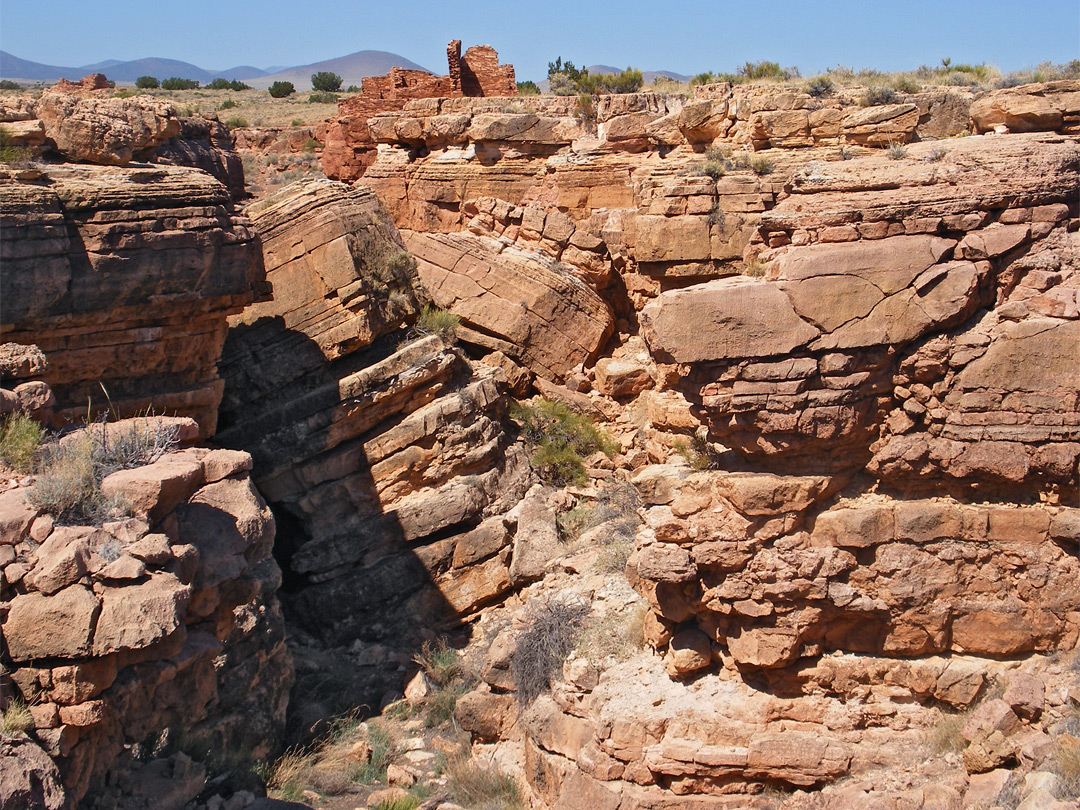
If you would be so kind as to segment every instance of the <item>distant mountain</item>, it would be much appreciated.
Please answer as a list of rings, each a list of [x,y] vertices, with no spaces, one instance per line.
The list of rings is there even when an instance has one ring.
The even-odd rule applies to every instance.
[[[240,66],[218,71],[209,71],[187,62],[153,57],[127,61],[107,60],[79,67],[65,67],[32,62],[0,50],[0,78],[52,83],[61,78],[77,80],[88,74],[98,72],[105,73],[110,80],[122,83],[131,83],[141,76],[153,76],[161,80],[171,77],[196,80],[205,85],[216,78],[243,81],[259,89],[264,89],[277,80],[292,81],[299,91],[310,89],[310,76],[315,72],[328,71],[342,75],[344,87],[357,84],[366,76],[386,74],[393,66],[423,70],[421,66],[399,55],[387,52],[367,50],[330,60],[292,68],[274,67],[273,72],[250,66]]]
[[[399,55],[383,51],[363,50],[346,56],[283,70],[248,81],[256,89],[266,89],[275,81],[291,81],[299,91],[311,90],[310,76],[315,73],[325,71],[341,75],[343,88],[353,85],[359,85],[364,77],[382,75],[387,73],[394,67],[417,70],[427,69]]]

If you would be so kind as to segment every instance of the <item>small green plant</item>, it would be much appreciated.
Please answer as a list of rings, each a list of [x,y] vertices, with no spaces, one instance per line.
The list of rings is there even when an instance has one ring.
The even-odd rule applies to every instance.
[[[124,88],[114,91],[113,98],[117,98],[122,99],[130,98],[136,95],[136,91],[128,88]]]
[[[726,167],[723,161],[710,160],[705,163],[702,171],[705,175],[714,179],[718,179],[724,176],[726,172]]]
[[[424,719],[425,725],[429,727],[437,727],[451,719],[458,700],[472,685],[472,681],[462,664],[460,655],[442,639],[436,644],[424,643],[419,653],[414,657],[414,661],[420,665],[426,677],[433,687],[423,701]]]
[[[345,92],[350,93],[358,93],[362,92],[362,87],[352,84],[346,88]]]
[[[336,103],[338,97],[332,92],[324,92],[320,91],[311,93],[308,98],[308,103]]]
[[[834,82],[827,76],[822,75],[810,79],[807,85],[807,90],[808,94],[815,98],[821,98],[832,94],[834,90]]]
[[[234,116],[227,119],[224,123],[227,128],[231,130],[246,127],[248,126],[248,122],[245,118],[238,116]]]
[[[18,144],[7,129],[0,125],[0,163],[18,168],[27,165],[32,154],[31,150]]]
[[[170,77],[160,82],[161,88],[167,90],[186,90],[197,89],[201,83],[197,80],[184,79],[177,77]]]
[[[522,82],[517,82],[517,90],[519,95],[524,96],[536,96],[541,95],[541,91],[538,85],[534,82],[530,80]]]
[[[43,428],[34,420],[23,412],[16,412],[5,417],[0,425],[0,459],[16,472],[27,473],[32,472],[35,458],[41,446],[44,433]]]
[[[725,214],[722,208],[719,203],[714,204],[709,213],[707,219],[708,224],[722,229],[725,227]]]
[[[311,83],[314,90],[330,93],[334,93],[340,90],[343,81],[340,75],[327,71],[321,71],[311,75]]]
[[[218,110],[223,110],[235,108],[241,105],[237,102],[232,99],[226,99],[219,105]]]
[[[20,697],[10,700],[0,719],[0,731],[5,734],[14,735],[28,732],[35,728],[35,723],[27,705]]]
[[[156,89],[160,87],[160,83],[158,79],[152,76],[140,76],[135,81],[135,87],[139,89]]]
[[[891,83],[891,87],[899,93],[910,94],[915,94],[921,92],[922,88],[920,84],[912,78],[908,76],[901,75],[895,78]]]
[[[511,416],[522,425],[522,436],[528,444],[535,448],[531,464],[542,480],[556,486],[563,486],[572,483],[585,484],[586,480],[583,458],[598,450],[612,456],[617,450],[617,445],[587,418],[575,413],[563,404],[540,398],[529,404],[514,403],[511,408]]]
[[[907,156],[907,149],[903,144],[897,143],[893,143],[888,148],[886,153],[889,160],[900,160]]]
[[[434,334],[446,337],[452,336],[461,322],[460,317],[450,312],[431,305],[426,305],[417,320],[414,329],[419,335],[430,335]]]
[[[762,155],[754,158],[751,162],[751,170],[757,175],[762,176],[767,175],[773,172],[773,165],[771,161],[768,157]]]
[[[517,644],[511,658],[510,670],[516,687],[518,700],[521,706],[528,706],[541,694],[549,689],[551,684],[560,674],[562,663],[573,648],[584,618],[588,612],[585,606],[554,599],[540,598],[532,601],[525,607],[525,629],[517,639]]]
[[[352,776],[355,783],[369,785],[378,782],[385,781],[387,768],[392,763],[397,751],[389,732],[377,723],[369,722],[367,726],[367,741],[370,748],[370,755],[366,761],[358,766]]]
[[[312,137],[309,137],[302,146],[302,151],[308,153],[312,153],[319,149],[323,148],[324,144]]]
[[[0,90],[20,90],[21,88],[19,84],[11,80],[5,79],[0,80]]]
[[[274,81],[267,90],[272,98],[284,98],[294,93],[295,89],[294,85],[290,82],[284,81]]]
[[[579,93],[575,107],[575,118],[584,126],[590,129],[596,125],[597,121],[597,114],[593,95],[589,93]]]
[[[466,807],[488,810],[524,810],[526,805],[517,782],[509,775],[504,773],[493,764],[485,764],[464,759],[459,759],[449,764],[448,771],[450,790],[455,802]]]
[[[946,156],[947,152],[943,147],[934,147],[923,157],[924,161],[932,163],[939,162]]]
[[[298,118],[293,118],[291,122],[290,126],[295,127],[299,127],[304,125],[303,120]]]

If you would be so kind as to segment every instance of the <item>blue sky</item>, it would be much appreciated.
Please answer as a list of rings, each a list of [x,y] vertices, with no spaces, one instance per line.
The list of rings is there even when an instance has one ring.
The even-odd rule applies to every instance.
[[[241,65],[301,65],[366,49],[393,51],[440,73],[445,71],[445,44],[458,37],[465,45],[490,43],[517,68],[518,80],[546,78],[546,63],[559,55],[580,65],[599,63],[692,74],[706,70],[732,71],[745,62],[765,59],[800,68],[805,76],[839,64],[901,71],[949,57],[955,62],[992,63],[1008,73],[1043,61],[1064,62],[1080,57],[1080,2],[1076,0],[984,0],[980,1],[866,0],[859,2],[680,0],[564,1],[516,3],[511,0],[356,2],[277,0],[186,0],[171,3],[140,0],[0,0],[0,48],[27,60],[69,66],[150,56],[181,59],[211,70]]]

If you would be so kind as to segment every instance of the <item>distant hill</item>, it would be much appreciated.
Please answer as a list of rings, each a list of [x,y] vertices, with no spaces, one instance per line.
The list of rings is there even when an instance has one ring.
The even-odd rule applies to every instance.
[[[359,83],[364,76],[385,74],[394,66],[423,70],[421,66],[399,55],[387,52],[367,50],[330,60],[292,68],[275,67],[273,72],[250,66],[240,66],[218,71],[207,70],[183,61],[152,57],[128,61],[108,60],[77,67],[54,66],[23,59],[0,50],[0,78],[52,83],[61,78],[77,80],[88,74],[98,72],[105,73],[110,80],[122,83],[131,83],[141,76],[153,76],[161,80],[171,77],[196,80],[205,85],[215,78],[243,81],[259,89],[264,89],[277,80],[292,81],[299,91],[310,89],[310,75],[320,71],[330,71],[343,76],[343,87]]]
[[[310,76],[315,73],[325,71],[340,75],[343,79],[342,88],[359,84],[364,77],[382,75],[387,73],[394,67],[417,70],[427,69],[399,55],[383,51],[365,50],[341,57],[287,69],[248,81],[256,89],[267,89],[274,81],[288,81],[293,83],[298,91],[311,90]]]

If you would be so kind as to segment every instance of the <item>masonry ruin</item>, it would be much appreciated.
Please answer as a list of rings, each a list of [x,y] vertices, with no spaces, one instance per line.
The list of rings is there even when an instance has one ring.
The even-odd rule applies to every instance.
[[[363,78],[359,95],[350,96],[339,101],[338,118],[329,124],[323,161],[325,166],[329,160],[329,176],[349,181],[357,179],[374,160],[375,142],[367,128],[367,120],[380,113],[402,110],[409,100],[428,98],[469,97],[504,97],[518,95],[513,64],[500,65],[497,51],[489,45],[472,46],[461,55],[461,40],[452,40],[447,47],[448,75],[440,76],[421,70],[411,70],[395,67],[388,74]]]

